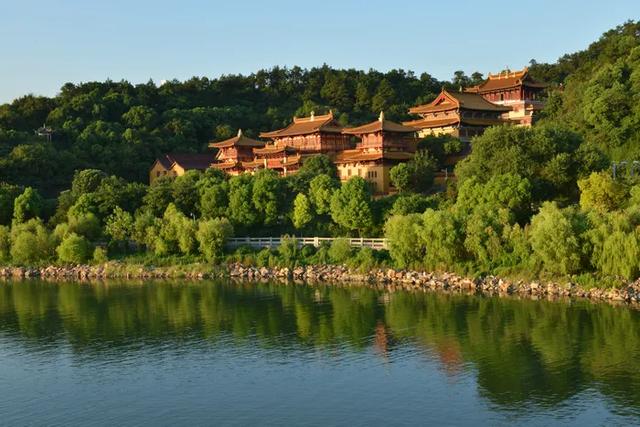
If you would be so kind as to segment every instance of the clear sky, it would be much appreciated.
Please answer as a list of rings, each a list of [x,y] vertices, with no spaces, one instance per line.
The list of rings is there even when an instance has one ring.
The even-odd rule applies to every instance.
[[[449,79],[455,70],[488,72],[525,66],[532,57],[539,61],[555,61],[560,55],[585,48],[605,31],[627,20],[640,18],[640,0],[447,1],[413,0],[394,1],[282,0],[253,1],[157,0],[0,0],[0,103],[28,93],[54,95],[65,82],[126,79],[134,83],[176,78],[185,79],[195,75],[212,77],[232,73],[248,73],[275,65],[311,67],[325,63],[338,68],[378,69],[382,71],[397,68],[429,73],[440,79]]]

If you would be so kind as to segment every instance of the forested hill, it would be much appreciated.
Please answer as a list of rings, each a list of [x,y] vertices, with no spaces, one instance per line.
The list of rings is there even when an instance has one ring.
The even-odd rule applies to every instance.
[[[203,152],[209,140],[231,137],[240,127],[249,136],[256,136],[258,132],[282,127],[289,123],[293,115],[307,115],[312,111],[323,112],[332,108],[341,123],[356,124],[371,120],[383,109],[390,118],[405,119],[407,109],[414,104],[431,100],[445,84],[426,74],[419,76],[398,69],[385,73],[374,71],[338,70],[325,66],[308,70],[297,67],[263,70],[247,76],[229,75],[214,79],[203,77],[181,82],[173,80],[159,86],[152,82],[136,85],[125,82],[92,82],[80,84],[65,84],[56,98],[26,96],[0,107],[1,180],[47,190],[68,187],[75,169],[95,168],[133,180],[146,181],[149,166],[157,155],[164,152]],[[34,130],[44,123],[56,130],[51,144],[34,135]],[[462,73],[458,73],[458,79],[471,80]]]
[[[93,82],[64,85],[56,97],[25,96],[0,107],[0,181],[33,186],[48,194],[69,186],[74,170],[94,168],[132,180],[146,182],[148,167],[157,155],[164,152],[196,152],[205,150],[208,140],[229,137],[241,128],[249,135],[286,125],[294,116],[333,109],[341,123],[356,125],[377,117],[380,110],[385,110],[387,117],[398,120],[405,118],[408,107],[431,100],[443,86],[456,88],[477,83],[483,76],[476,72],[469,77],[459,70],[449,82],[438,81],[426,73],[419,75],[398,69],[385,73],[375,71],[339,70],[325,66],[306,70],[298,67],[263,70],[247,76],[231,75],[214,79],[194,78],[184,82],[171,81],[159,86],[152,82],[136,85],[125,82]],[[563,91],[553,91],[545,120],[564,122],[582,134],[586,143],[595,145],[614,158],[638,156],[640,128],[640,87],[638,23],[630,22],[606,33],[586,50],[562,57],[554,64],[532,63],[531,72],[539,79],[563,85]],[[34,134],[34,130],[45,123],[56,131],[51,144]]]

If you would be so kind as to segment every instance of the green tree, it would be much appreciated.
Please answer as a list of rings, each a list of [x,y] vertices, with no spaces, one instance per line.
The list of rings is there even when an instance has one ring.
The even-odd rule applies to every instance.
[[[273,225],[278,222],[283,209],[282,182],[277,173],[270,169],[261,169],[254,176],[252,194],[252,200],[256,211],[263,220],[265,225]]]
[[[196,238],[199,244],[199,250],[208,260],[212,260],[222,255],[225,243],[229,238],[233,236],[233,227],[229,221],[225,218],[215,218],[211,219],[201,220],[198,225],[198,229],[196,233]]]
[[[252,201],[253,185],[253,176],[248,174],[242,174],[234,177],[229,180],[229,218],[235,226],[250,227],[254,225],[259,220]]]
[[[459,221],[450,211],[427,209],[422,216],[422,227],[419,228],[419,235],[424,246],[425,255],[424,260],[425,266],[432,269],[445,268],[449,268],[453,267],[465,257],[463,244],[464,234],[462,226]]]
[[[172,191],[172,201],[176,206],[181,211],[186,215],[193,217],[199,215],[198,209],[199,199],[198,182],[201,176],[200,171],[194,170],[190,170],[183,175],[175,178],[173,182]]]
[[[371,101],[371,110],[374,112],[384,111],[389,109],[389,107],[395,103],[397,94],[393,87],[389,81],[384,78],[379,84],[375,93]]]
[[[326,174],[319,174],[310,181],[309,188],[309,199],[315,211],[320,215],[329,214],[331,209],[331,199],[335,191],[339,186],[338,180]]]
[[[23,191],[21,187],[14,185],[2,182],[0,185],[0,224],[6,225],[10,224],[13,217],[14,206],[15,200]]]
[[[432,157],[428,151],[424,150],[416,152],[415,157],[408,162],[399,164],[393,167],[390,172],[390,178],[394,186],[401,192],[427,192],[432,186],[437,165],[436,159]]]
[[[570,274],[579,271],[581,264],[581,243],[579,233],[575,227],[571,212],[567,210],[562,211],[555,203],[545,202],[542,206],[538,214],[533,217],[531,223],[530,240],[533,252],[547,272],[561,274]]]
[[[87,239],[74,233],[71,233],[63,240],[56,250],[59,260],[65,263],[70,263],[81,264],[87,262],[91,257],[93,252],[93,248]]]
[[[200,206],[202,217],[207,218],[214,218],[226,215],[229,203],[228,194],[228,186],[226,182],[222,182],[208,187],[201,191]]]
[[[308,225],[313,219],[314,217],[313,209],[310,202],[308,197],[303,193],[298,193],[294,201],[293,218],[292,217],[294,228],[301,229]]]
[[[340,188],[336,190],[331,200],[331,216],[334,221],[344,228],[362,233],[374,226],[373,218],[371,194],[369,186],[363,178],[359,177],[354,177],[343,183]]]
[[[147,192],[143,198],[143,207],[151,212],[154,216],[161,216],[173,199],[172,190],[173,182],[172,178],[163,177],[154,181],[153,185],[149,186]]]
[[[102,182],[107,176],[103,171],[95,169],[86,169],[77,171],[74,174],[71,187],[71,191],[75,199],[81,196],[81,195],[91,193],[96,191]]]
[[[396,265],[400,268],[415,267],[421,263],[425,256],[425,247],[420,237],[419,233],[422,226],[422,219],[420,215],[416,214],[408,215],[395,215],[389,218],[385,224],[385,236],[388,240],[388,245],[390,254]]]
[[[45,261],[51,258],[53,254],[53,243],[50,234],[40,219],[32,219],[23,223],[15,223],[11,230],[11,247],[10,251],[12,260],[17,263],[22,264],[31,264],[42,261]]]
[[[43,207],[43,200],[39,193],[34,189],[30,187],[27,187],[22,194],[17,197],[14,202],[13,217],[14,221],[20,223],[27,221],[29,219],[37,217],[41,214]]]
[[[578,180],[578,186],[580,190],[580,206],[584,209],[593,209],[602,212],[607,212],[620,209],[627,198],[627,190],[625,186],[615,181],[609,173],[604,171],[599,173],[593,172],[589,177]]]
[[[134,226],[134,219],[131,214],[118,207],[117,206],[113,213],[106,219],[105,232],[113,241],[121,243],[126,242],[131,238]]]

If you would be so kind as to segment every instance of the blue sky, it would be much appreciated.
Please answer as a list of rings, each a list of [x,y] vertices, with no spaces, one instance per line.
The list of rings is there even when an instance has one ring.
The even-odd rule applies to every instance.
[[[382,71],[397,68],[429,73],[440,79],[449,79],[455,70],[489,72],[506,68],[520,68],[533,58],[539,61],[555,61],[560,55],[585,48],[605,31],[627,20],[640,18],[640,0],[580,1],[575,0],[501,1],[376,1],[297,0],[244,1],[86,0],[0,0],[0,103],[28,93],[54,95],[65,82],[126,79],[134,83],[176,78],[181,80],[195,75],[212,77],[232,73],[248,73],[275,65],[311,67],[325,63],[338,68],[378,69]]]

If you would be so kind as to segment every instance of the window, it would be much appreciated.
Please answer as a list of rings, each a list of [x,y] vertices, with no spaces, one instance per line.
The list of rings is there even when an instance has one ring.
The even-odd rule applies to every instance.
[[[504,101],[504,95],[502,92],[500,95],[500,101]]]
[[[348,176],[350,177],[352,175],[352,171],[350,168],[348,171]]]
[[[161,172],[159,171],[156,172],[156,177],[159,177],[161,174]]]

